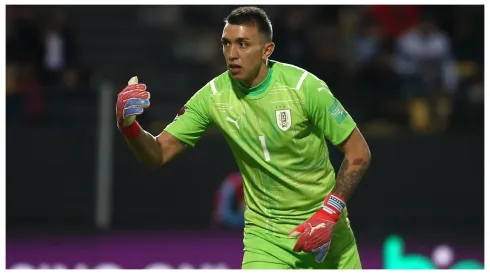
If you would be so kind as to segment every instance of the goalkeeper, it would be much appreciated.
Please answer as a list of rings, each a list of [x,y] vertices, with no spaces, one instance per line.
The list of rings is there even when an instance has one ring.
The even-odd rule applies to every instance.
[[[211,80],[190,98],[172,122],[156,137],[143,130],[134,118],[150,105],[150,95],[145,84],[129,84],[118,96],[116,110],[118,127],[137,159],[143,164],[151,166],[164,165],[189,147],[193,147],[211,124],[217,125],[224,135],[233,153],[243,178],[246,206],[245,215],[243,269],[361,269],[361,264],[354,235],[349,222],[346,204],[370,164],[370,152],[353,119],[331,92],[326,83],[302,68],[268,59],[274,50],[275,45],[272,41],[272,25],[263,9],[252,7],[242,7],[234,10],[226,18],[221,40],[227,71]],[[343,152],[345,156],[337,175],[330,162],[328,149],[325,138]]]

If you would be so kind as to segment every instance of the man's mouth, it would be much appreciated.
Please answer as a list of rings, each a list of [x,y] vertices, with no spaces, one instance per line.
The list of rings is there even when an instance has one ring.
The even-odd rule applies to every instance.
[[[241,66],[234,64],[230,64],[229,66],[229,70],[230,70],[232,74],[236,74],[236,73],[240,72],[241,68]]]

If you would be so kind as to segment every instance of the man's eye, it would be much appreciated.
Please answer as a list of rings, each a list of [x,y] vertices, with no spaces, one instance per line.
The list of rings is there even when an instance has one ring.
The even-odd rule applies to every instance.
[[[248,45],[244,42],[241,42],[239,43],[240,47],[245,47]]]

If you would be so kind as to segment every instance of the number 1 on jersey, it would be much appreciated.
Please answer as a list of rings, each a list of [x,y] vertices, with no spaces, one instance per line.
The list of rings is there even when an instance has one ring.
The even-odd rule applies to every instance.
[[[269,152],[267,148],[265,140],[265,136],[259,136],[259,139],[261,143],[264,154],[265,159],[266,161],[270,161],[270,157]]]

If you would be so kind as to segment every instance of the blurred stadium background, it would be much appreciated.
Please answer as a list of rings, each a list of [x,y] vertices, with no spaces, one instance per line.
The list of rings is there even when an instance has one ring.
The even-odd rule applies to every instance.
[[[238,171],[224,138],[214,128],[196,146],[165,168],[150,170],[139,166],[117,131],[114,115],[115,96],[134,74],[147,84],[152,95],[152,106],[140,119],[142,125],[156,135],[174,116],[196,90],[225,69],[220,43],[223,20],[233,6],[6,6],[7,174],[6,178],[7,268],[241,268],[242,238],[239,223],[225,225],[217,222],[215,212],[225,178]],[[357,121],[372,150],[373,164],[349,203],[349,212],[365,268],[482,268],[484,253],[484,169],[483,100],[484,6],[263,6],[273,21],[276,49],[271,58],[305,68],[323,79]],[[339,166],[342,156],[332,148],[332,164]],[[239,190],[232,194],[239,203]]]

